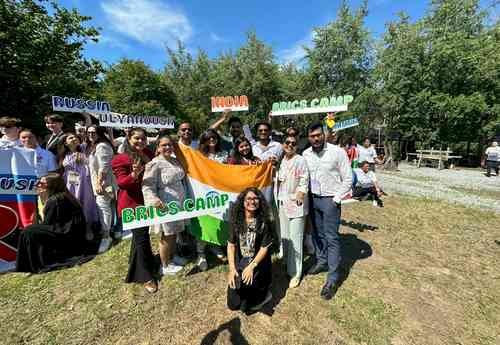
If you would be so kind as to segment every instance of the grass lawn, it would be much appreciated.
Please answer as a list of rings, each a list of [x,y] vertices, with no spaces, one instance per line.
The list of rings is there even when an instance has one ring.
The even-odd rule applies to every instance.
[[[1,344],[322,344],[409,345],[413,344],[486,345],[500,344],[500,215],[441,202],[395,196],[387,197],[384,209],[373,208],[369,202],[344,206],[342,228],[346,268],[350,268],[348,277],[333,300],[327,302],[318,298],[324,275],[306,277],[299,288],[288,290],[285,276],[276,260],[272,305],[264,311],[249,316],[226,309],[226,266],[218,265],[206,272],[164,279],[157,294],[147,296],[140,285],[123,284],[130,242],[124,241],[110,251],[81,266],[40,275],[11,273],[0,276]]]

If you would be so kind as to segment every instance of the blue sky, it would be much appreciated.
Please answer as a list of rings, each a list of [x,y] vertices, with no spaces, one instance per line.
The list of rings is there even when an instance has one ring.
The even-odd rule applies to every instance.
[[[216,0],[211,1],[179,0],[59,0],[60,4],[69,8],[76,7],[81,14],[93,17],[89,24],[102,28],[100,43],[87,45],[84,55],[89,58],[95,58],[108,63],[113,63],[124,57],[143,60],[154,69],[162,69],[168,59],[164,47],[175,47],[177,38],[181,39],[191,52],[195,52],[199,48],[204,49],[212,57],[223,51],[235,50],[244,43],[247,30],[255,30],[259,38],[271,45],[279,62],[298,61],[303,55],[302,46],[310,44],[312,29],[317,26],[321,26],[333,21],[341,0],[317,0],[308,2],[303,0],[263,0],[240,1]],[[398,12],[406,11],[414,21],[424,15],[430,1],[374,0],[369,0],[369,14],[366,20],[367,27],[377,38],[383,33],[387,22],[395,19]],[[357,8],[362,0],[349,0],[350,6]]]

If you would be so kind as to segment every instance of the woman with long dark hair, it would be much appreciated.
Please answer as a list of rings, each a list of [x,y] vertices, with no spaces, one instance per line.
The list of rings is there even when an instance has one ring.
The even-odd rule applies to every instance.
[[[118,218],[121,220],[122,210],[126,208],[135,208],[140,205],[144,205],[144,200],[142,192],[142,184],[145,166],[153,157],[152,152],[147,149],[147,139],[145,130],[141,128],[131,128],[127,135],[125,150],[124,153],[116,155],[112,162],[112,169],[116,179],[118,187],[118,195],[117,204]],[[149,227],[136,228],[131,231],[133,235],[129,260],[129,267],[126,282],[130,283],[134,282],[143,283],[146,291],[152,293],[156,292],[158,288],[157,282],[154,276],[156,269],[150,241],[149,231]]]
[[[235,139],[234,144],[234,149],[231,156],[228,160],[228,164],[241,165],[252,165],[261,163],[260,159],[253,155],[252,149],[252,145],[246,137],[242,136]]]
[[[86,219],[87,227],[87,236],[91,237],[92,232],[91,229],[98,221],[96,201],[92,185],[90,173],[88,157],[85,153],[85,147],[81,142],[80,138],[74,133],[66,133],[59,139],[58,150],[58,157],[60,166],[63,171],[63,175],[67,188],[81,204]]]
[[[218,161],[220,163],[226,163],[228,156],[228,152],[224,151],[221,146],[221,139],[219,135],[216,130],[212,129],[208,129],[200,136],[199,145],[199,150],[207,157],[212,160]]]
[[[80,204],[67,189],[63,177],[56,173],[48,173],[48,175],[41,177],[37,184],[37,193],[44,207],[36,224],[30,225],[20,232],[16,262],[16,270],[20,272],[29,272],[36,273],[48,270],[58,264],[63,263],[69,264],[68,259],[83,254],[86,243],[85,239],[86,223]]]
[[[227,163],[228,153],[221,148],[221,138],[215,129],[208,129],[200,136],[199,145],[199,151],[203,153],[208,158],[223,164]],[[202,271],[206,271],[208,268],[208,264],[205,253],[208,243],[208,242],[201,240],[197,240],[196,245],[198,259],[196,264]],[[200,216],[194,221],[198,221],[201,231],[209,231],[214,229],[207,227],[212,227],[212,222],[204,222],[211,216]],[[220,247],[216,246],[210,246],[209,249],[216,255],[218,259],[223,260],[225,256]]]
[[[229,309],[242,311],[257,310],[271,300],[272,296],[270,290],[272,279],[272,265],[270,248],[273,242],[273,233],[270,208],[261,191],[256,188],[252,187],[241,192],[231,210],[231,219],[229,239],[227,247],[229,268],[228,279],[228,289],[227,304]]]
[[[88,144],[87,149],[89,160],[89,166],[91,177],[92,187],[95,195],[98,217],[102,233],[102,237],[98,253],[102,253],[110,248],[112,241],[110,235],[111,228],[115,219],[116,205],[116,183],[111,168],[111,163],[114,155],[114,151],[112,143],[107,137],[105,128],[94,125],[90,125],[87,129]]]

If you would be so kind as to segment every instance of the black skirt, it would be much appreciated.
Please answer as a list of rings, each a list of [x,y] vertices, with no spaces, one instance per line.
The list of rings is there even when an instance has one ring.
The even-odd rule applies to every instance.
[[[82,236],[74,236],[74,233],[59,233],[51,231],[53,227],[49,225],[43,225],[39,224],[29,226],[20,232],[16,262],[16,270],[19,272],[27,272],[36,273],[48,271],[53,268],[60,266],[72,265],[78,262],[85,249],[86,244]]]

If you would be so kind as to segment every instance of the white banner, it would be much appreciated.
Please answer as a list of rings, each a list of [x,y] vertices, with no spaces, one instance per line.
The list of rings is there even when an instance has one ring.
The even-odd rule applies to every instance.
[[[110,112],[112,108],[108,102],[87,100],[77,98],[56,96],[52,96],[52,105],[54,111],[71,112],[90,112],[97,113]]]
[[[99,120],[100,126],[107,127],[121,128],[132,127],[150,128],[159,129],[173,129],[175,125],[174,118],[170,117],[153,116],[137,115],[129,115],[116,113],[112,112],[104,113],[98,114],[90,113],[94,116]]]
[[[350,95],[343,96],[334,96],[318,98],[315,98],[309,101],[307,100],[300,100],[273,102],[271,114],[273,116],[294,115],[303,114],[332,113],[344,111],[348,111],[348,104],[353,101],[353,97]]]

